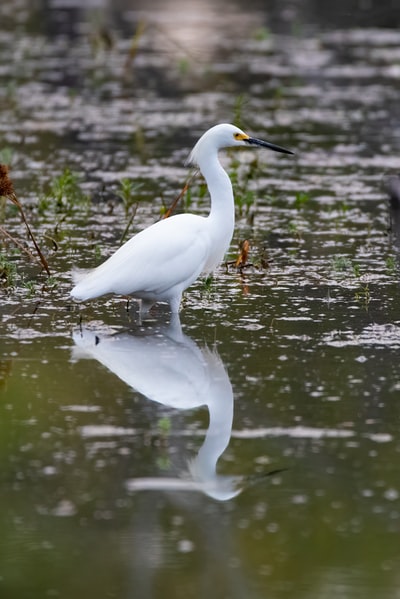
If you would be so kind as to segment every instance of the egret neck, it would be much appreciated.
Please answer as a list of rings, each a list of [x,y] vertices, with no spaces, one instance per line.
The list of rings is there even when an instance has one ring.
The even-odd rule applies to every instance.
[[[208,148],[208,153],[202,152],[202,155],[197,158],[199,168],[206,181],[211,200],[211,208],[207,220],[209,224],[208,228],[208,232],[210,239],[210,252],[204,268],[204,272],[208,273],[214,270],[220,263],[229,247],[234,230],[235,216],[234,198],[231,181],[228,175],[220,163],[218,156],[218,150],[215,148]]]

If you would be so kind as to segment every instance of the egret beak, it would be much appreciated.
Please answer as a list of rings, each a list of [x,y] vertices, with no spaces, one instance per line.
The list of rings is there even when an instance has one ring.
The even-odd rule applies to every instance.
[[[278,152],[292,155],[295,153],[285,148],[256,138],[249,137],[243,140],[247,142],[247,143],[251,145],[255,145],[268,148],[269,149]]]

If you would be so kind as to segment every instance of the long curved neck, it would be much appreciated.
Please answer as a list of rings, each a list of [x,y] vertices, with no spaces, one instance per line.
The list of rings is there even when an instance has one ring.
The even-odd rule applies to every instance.
[[[199,167],[201,172],[206,180],[211,199],[211,206],[210,217],[217,219],[222,218],[225,223],[230,219],[234,224],[234,200],[232,186],[230,179],[220,163],[218,158],[218,154],[216,150],[211,150],[204,158],[199,160]]]
[[[208,229],[210,235],[212,239],[212,247],[205,267],[204,272],[212,272],[220,263],[229,247],[233,235],[235,218],[234,196],[230,179],[218,160],[217,150],[213,149],[198,161],[199,168],[206,180],[211,199],[211,209],[207,220],[210,225]]]

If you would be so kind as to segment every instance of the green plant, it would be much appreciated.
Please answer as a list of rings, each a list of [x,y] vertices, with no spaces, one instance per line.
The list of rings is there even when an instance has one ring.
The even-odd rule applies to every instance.
[[[39,196],[38,201],[37,207],[39,214],[43,214],[49,209],[52,204],[51,198],[47,195],[44,194]]]
[[[143,185],[142,183],[133,181],[132,179],[126,178],[122,178],[119,182],[119,187],[116,192],[117,196],[122,200],[126,214],[127,216],[130,210],[133,205],[137,206],[138,202],[137,192],[140,190]]]
[[[334,256],[331,260],[331,266],[332,270],[340,272],[348,271],[352,269],[352,263],[351,259],[345,256],[339,255],[338,256]]]
[[[203,279],[203,283],[202,287],[205,294],[211,294],[215,280],[214,282],[214,278],[212,274],[210,274]]]
[[[190,63],[188,59],[184,57],[180,59],[178,63],[178,67],[180,75],[183,76],[187,74],[189,72],[190,68]]]
[[[171,430],[171,421],[169,417],[163,417],[158,420],[157,427],[158,428],[160,433],[164,436],[169,434]]]
[[[56,277],[52,276],[51,276],[49,277],[48,277],[44,285],[44,289],[47,291],[50,291],[56,289],[59,285],[59,281]]]
[[[360,265],[357,263],[353,263],[352,266],[354,276],[358,278],[361,276],[361,272]]]
[[[57,210],[61,212],[73,212],[76,208],[84,206],[87,207],[89,200],[88,196],[83,193],[79,184],[80,179],[79,175],[66,167],[61,174],[53,178],[50,182],[50,187],[49,191],[45,196],[41,196],[39,200],[39,210],[43,212],[53,206]]]
[[[31,280],[27,281],[24,281],[22,285],[22,287],[26,290],[28,298],[33,297],[35,293],[35,285],[33,281]]]
[[[388,257],[385,262],[386,268],[388,272],[388,274],[392,275],[396,273],[397,271],[397,264],[396,260],[394,256],[388,256]]]
[[[270,30],[265,26],[262,26],[255,30],[253,36],[256,41],[264,41],[270,38],[271,34]]]
[[[188,212],[190,209],[192,205],[192,198],[193,196],[191,188],[188,188],[185,194],[184,195],[184,208],[185,212]]]
[[[12,161],[13,154],[13,150],[9,147],[5,147],[0,150],[0,162],[1,164],[10,165]]]
[[[242,193],[236,193],[235,203],[239,211],[240,216],[244,214],[248,215],[251,207],[255,204],[256,200],[256,193],[252,190],[248,189]]]
[[[250,184],[252,180],[256,178],[259,170],[257,158],[249,163],[246,167],[241,169],[241,164],[236,158],[232,160],[230,174],[231,181],[234,188],[234,195],[235,205],[239,216],[249,216],[250,208],[256,204],[257,196],[256,191],[252,189]]]
[[[273,97],[276,101],[278,103],[281,101],[284,95],[284,89],[282,85],[278,86],[273,90]]]
[[[98,244],[97,243],[94,247],[94,253],[96,261],[98,262],[101,260],[102,256],[102,249],[100,245]]]
[[[371,299],[370,291],[368,283],[364,285],[361,285],[359,289],[355,292],[355,299],[361,304],[362,304],[366,311],[367,310],[368,310]]]
[[[246,94],[239,94],[235,99],[234,106],[234,110],[233,123],[237,126],[241,128],[243,127],[242,118],[242,116],[243,110],[248,102],[248,98]]]
[[[289,234],[296,238],[299,241],[301,241],[303,232],[302,232],[301,228],[297,222],[293,220],[289,221],[287,226]]]
[[[305,204],[309,202],[310,198],[309,194],[306,192],[301,191],[296,193],[295,197],[294,206],[296,208],[300,208]]]
[[[119,183],[119,188],[116,193],[122,200],[124,207],[126,217],[128,217],[129,212],[131,211],[131,213],[120,240],[120,245],[124,242],[137,211],[139,200],[137,193],[144,184],[137,182],[135,182],[128,178],[122,178]]]
[[[0,255],[0,280],[3,286],[8,287],[13,287],[15,284],[17,276],[17,268],[15,262],[9,260],[6,255],[2,252]]]

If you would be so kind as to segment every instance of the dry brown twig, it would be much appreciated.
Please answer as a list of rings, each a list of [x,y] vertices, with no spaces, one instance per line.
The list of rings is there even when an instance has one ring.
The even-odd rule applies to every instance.
[[[246,238],[240,245],[240,252],[235,262],[235,267],[239,269],[241,269],[248,266],[249,265],[248,261],[248,257],[250,249],[250,244],[249,242]]]
[[[187,191],[189,189],[190,185],[199,172],[197,171],[190,176],[189,176],[184,186],[178,195],[174,200],[170,206],[163,215],[161,219],[165,219],[171,216],[171,215],[174,211],[176,207]]]
[[[16,238],[11,235],[6,229],[0,225],[0,235],[12,242],[15,245],[23,252],[33,261],[38,263],[41,267],[42,266],[41,262],[38,261],[28,248],[24,246],[22,242],[21,242]]]
[[[132,39],[127,57],[125,63],[124,68],[124,72],[125,78],[129,72],[132,67],[133,62],[137,54],[140,40],[144,32],[146,27],[146,23],[142,21],[139,21],[136,31]]]
[[[39,258],[40,263],[48,275],[50,277],[50,272],[47,260],[42,253],[39,247],[25,215],[23,208],[15,193],[12,181],[9,176],[9,170],[7,165],[0,164],[0,197],[4,197],[8,199],[17,207],[23,221],[27,230],[28,234],[32,241]],[[19,247],[22,245],[3,229],[2,231],[9,238]],[[23,250],[27,253],[26,249]],[[29,252],[28,255],[32,256]]]

